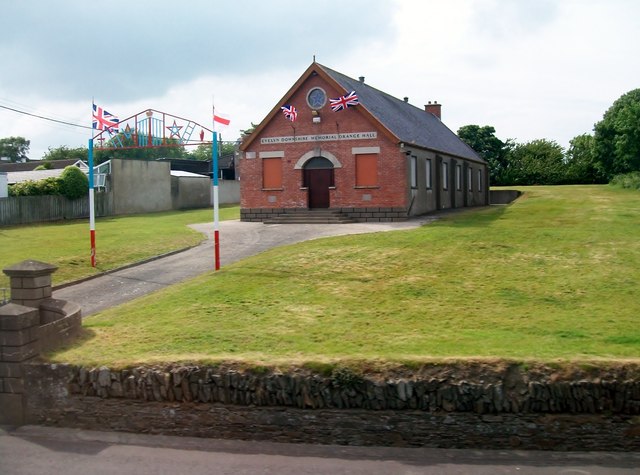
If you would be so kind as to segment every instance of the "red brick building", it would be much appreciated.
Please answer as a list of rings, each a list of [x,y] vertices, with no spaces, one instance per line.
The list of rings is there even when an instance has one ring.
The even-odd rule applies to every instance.
[[[314,62],[309,67],[241,146],[239,169],[241,188],[241,219],[245,221],[262,221],[296,210],[331,209],[357,221],[395,221],[441,209],[485,205],[489,203],[487,163],[440,121],[441,105],[431,102],[421,109],[369,86],[362,77],[355,80]],[[348,96],[352,90],[357,95],[358,104],[333,112],[330,100]],[[280,109],[284,106],[294,106],[297,112],[296,120],[290,121]]]

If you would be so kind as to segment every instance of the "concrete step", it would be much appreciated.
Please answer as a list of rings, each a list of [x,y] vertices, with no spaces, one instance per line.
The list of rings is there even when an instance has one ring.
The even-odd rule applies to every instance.
[[[336,210],[324,209],[294,209],[292,210],[287,210],[279,215],[264,221],[265,224],[335,224],[352,223],[356,221]]]

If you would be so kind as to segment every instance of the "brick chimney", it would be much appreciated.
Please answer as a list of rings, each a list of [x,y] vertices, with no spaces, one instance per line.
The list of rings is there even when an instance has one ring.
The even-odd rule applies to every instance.
[[[425,111],[434,115],[435,116],[439,119],[441,119],[441,104],[438,104],[437,101],[433,101],[433,104],[430,100],[425,106]]]

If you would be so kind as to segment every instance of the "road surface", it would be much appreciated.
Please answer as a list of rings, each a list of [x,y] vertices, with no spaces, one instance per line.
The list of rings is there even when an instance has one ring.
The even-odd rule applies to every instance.
[[[222,440],[90,431],[32,426],[25,426],[14,430],[0,430],[0,475],[48,475],[52,474],[79,475],[94,474],[181,475],[217,474],[224,475],[267,474],[290,475],[352,474],[356,475],[401,474],[451,475],[458,474],[487,475],[512,474],[525,475],[638,475],[640,465],[640,453],[501,451],[411,448],[329,446]]]

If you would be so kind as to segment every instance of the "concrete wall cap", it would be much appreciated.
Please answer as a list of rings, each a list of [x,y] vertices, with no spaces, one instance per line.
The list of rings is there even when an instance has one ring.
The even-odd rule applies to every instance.
[[[58,267],[44,262],[33,260],[26,260],[3,269],[3,272],[10,277],[33,277],[51,274],[56,271]]]
[[[7,317],[14,316],[23,315],[27,313],[38,312],[38,309],[31,307],[25,306],[11,302],[7,303],[7,304],[0,306],[0,317],[5,316],[9,316]]]
[[[80,311],[81,309],[79,305],[75,303],[63,300],[53,298],[49,298],[43,300],[40,304],[40,310],[43,310],[58,313],[62,315],[70,315]]]

